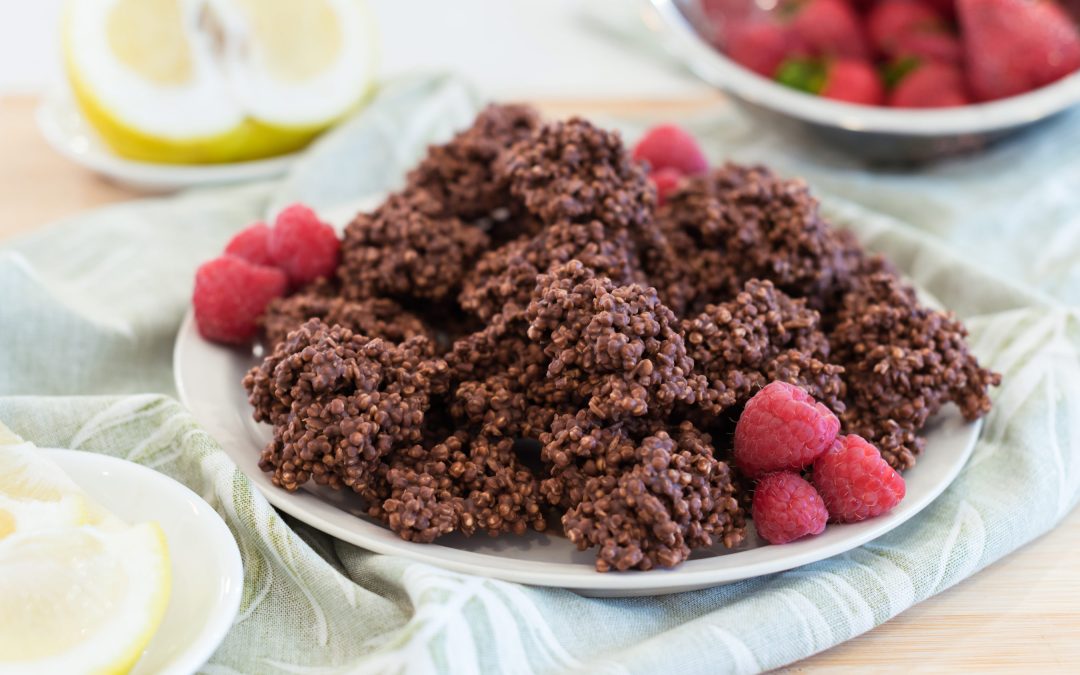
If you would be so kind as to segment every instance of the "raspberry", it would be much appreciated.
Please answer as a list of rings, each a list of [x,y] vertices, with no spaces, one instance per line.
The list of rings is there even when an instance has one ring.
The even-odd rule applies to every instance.
[[[810,483],[794,472],[778,472],[766,475],[758,482],[753,495],[752,516],[757,534],[772,544],[784,544],[810,534],[817,535],[824,531],[829,515],[822,498]]]
[[[736,462],[741,471],[749,477],[756,477],[767,472],[787,470],[798,471],[809,465],[820,455],[832,446],[841,425],[835,414],[797,386],[776,380],[751,397],[737,423],[734,438],[734,453]]]
[[[883,459],[878,449],[858,435],[839,436],[835,444],[814,462],[812,479],[822,498],[833,520],[839,522],[857,522],[886,513],[903,499],[907,488],[902,476]]]
[[[223,256],[207,262],[199,267],[196,273],[193,301],[196,322],[200,333],[206,339],[218,342],[234,344],[244,344],[250,341],[258,331],[257,320],[271,300],[284,294],[288,284],[287,276],[281,269],[251,264],[245,260],[229,256]]]
[[[704,173],[708,168],[708,162],[693,136],[678,126],[667,124],[651,127],[634,147],[633,158],[637,161],[647,161],[651,172],[656,172],[668,168],[675,169],[684,174],[689,175]]]
[[[269,252],[275,263],[285,271],[294,287],[301,286],[318,278],[331,276],[337,268],[339,257],[340,242],[332,227],[320,221],[312,209],[300,204],[296,204],[286,208],[278,215],[269,239]]]
[[[649,175],[649,179],[655,186],[657,190],[657,205],[663,205],[666,199],[677,187],[683,176],[681,172],[674,168],[668,167],[653,172]]]
[[[265,224],[260,222],[249,226],[236,234],[226,245],[224,254],[242,259],[257,265],[271,266],[275,265],[268,251],[271,229]]]

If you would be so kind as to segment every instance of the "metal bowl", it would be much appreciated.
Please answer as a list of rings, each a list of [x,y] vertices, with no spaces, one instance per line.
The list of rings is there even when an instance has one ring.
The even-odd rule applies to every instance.
[[[725,91],[757,117],[768,117],[786,128],[811,132],[846,152],[876,163],[906,163],[919,162],[981,148],[1003,138],[1034,127],[1053,118],[1080,101],[1080,72],[1029,93],[997,101],[946,109],[922,110],[896,109],[850,104],[807,94],[762,77],[727,58],[706,39],[707,28],[694,0],[644,0],[651,11],[646,16],[648,27],[658,32],[666,47],[699,77]]]

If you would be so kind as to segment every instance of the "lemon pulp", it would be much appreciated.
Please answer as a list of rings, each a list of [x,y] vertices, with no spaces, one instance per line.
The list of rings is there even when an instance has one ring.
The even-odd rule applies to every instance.
[[[11,673],[125,673],[135,664],[160,624],[168,604],[171,585],[171,564],[164,532],[155,522],[128,526],[92,500],[56,464],[0,423],[0,675]]]
[[[64,62],[75,98],[88,121],[119,155],[138,160],[169,163],[215,163],[259,159],[295,151],[361,104],[373,86],[375,62],[374,26],[364,0],[69,0],[62,25]]]

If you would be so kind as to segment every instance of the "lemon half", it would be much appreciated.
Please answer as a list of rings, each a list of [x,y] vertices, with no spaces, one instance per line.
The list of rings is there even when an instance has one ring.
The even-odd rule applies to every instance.
[[[164,534],[155,522],[129,526],[92,501],[56,464],[0,423],[0,675],[48,673],[125,673],[132,668],[162,621],[170,596],[171,564]]]
[[[64,13],[62,36],[66,68],[75,97],[88,120],[119,155],[138,160],[173,163],[213,163],[257,159],[297,150],[360,104],[373,85],[377,50],[373,18],[364,0],[69,0]]]

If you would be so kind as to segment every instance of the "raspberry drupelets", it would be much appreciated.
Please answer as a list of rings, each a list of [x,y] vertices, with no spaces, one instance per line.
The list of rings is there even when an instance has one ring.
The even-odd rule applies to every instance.
[[[291,284],[295,287],[310,283],[320,278],[330,277],[337,269],[340,243],[331,226],[322,222],[310,208],[296,203],[284,209],[278,216],[268,238],[266,251],[275,264],[288,274]]]
[[[824,531],[829,515],[822,498],[811,484],[794,472],[785,471],[768,474],[759,481],[754,491],[752,513],[756,532],[771,544],[784,544],[809,535],[817,535]]]
[[[231,344],[245,345],[254,337],[258,329],[257,321],[269,303],[284,294],[288,285],[287,276],[280,269],[253,264],[243,259],[230,256],[222,256],[201,265],[197,270],[193,295],[193,304],[196,322],[201,335],[206,339]]]
[[[240,258],[257,265],[274,266],[274,262],[269,251],[269,243],[271,228],[264,223],[255,223],[236,234],[228,243],[224,251],[225,255]]]
[[[669,124],[655,126],[634,146],[633,155],[634,160],[647,162],[651,172],[660,171],[666,169],[678,171],[681,175],[691,175],[703,173],[708,169],[708,163],[694,137],[680,127]]]
[[[849,435],[838,438],[832,448],[817,457],[813,465],[813,483],[822,498],[831,518],[839,522],[856,522],[877,516],[889,511],[902,500],[906,492],[905,482],[899,473],[885,462],[876,448],[857,435]]]
[[[260,464],[286,490],[310,481],[359,493],[371,514],[407,540],[431,541],[452,532],[502,535],[555,526],[580,547],[595,549],[600,571],[676,566],[697,548],[743,542],[750,496],[730,461],[734,421],[754,394],[775,380],[797,386],[840,418],[842,432],[863,434],[892,458],[900,444],[917,453],[914,435],[926,420],[906,410],[901,401],[957,402],[972,416],[986,411],[995,376],[976,365],[952,319],[918,306],[889,267],[824,222],[804,183],[779,178],[765,169],[731,165],[679,181],[664,208],[655,205],[655,190],[616,134],[580,120],[544,124],[528,108],[496,106],[485,110],[472,128],[432,150],[404,187],[372,213],[359,215],[345,232],[337,273],[272,303],[261,320],[273,353],[244,380],[257,416],[275,427]],[[892,344],[911,355],[888,365],[914,375],[906,381],[877,376],[877,348]],[[895,315],[873,305],[897,303]],[[925,366],[916,374],[914,352]]]
[[[739,469],[752,479],[773,471],[798,471],[810,464],[833,445],[840,428],[840,421],[830,410],[797,386],[777,381],[766,386],[749,401],[738,421],[734,439],[734,456]]]

